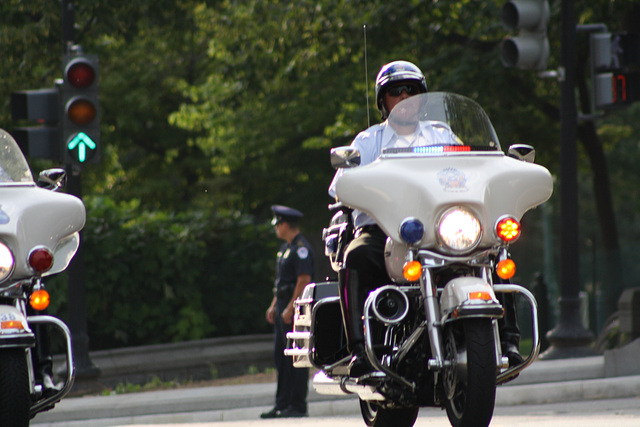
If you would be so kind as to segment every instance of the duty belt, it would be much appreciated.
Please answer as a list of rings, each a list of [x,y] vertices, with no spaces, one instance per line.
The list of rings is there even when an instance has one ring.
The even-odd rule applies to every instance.
[[[284,296],[289,296],[289,298],[293,295],[293,291],[295,287],[295,284],[291,284],[289,285],[281,286],[278,288],[274,288],[274,295],[279,298],[286,297]]]
[[[365,225],[357,229],[355,235],[357,237],[364,233],[374,234],[383,232],[382,231],[382,229],[376,224],[368,224],[370,225]]]

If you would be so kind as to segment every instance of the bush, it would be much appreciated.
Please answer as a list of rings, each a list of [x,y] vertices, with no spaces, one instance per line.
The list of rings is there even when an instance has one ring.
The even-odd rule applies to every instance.
[[[268,224],[256,224],[253,218],[236,214],[222,214],[207,211],[171,212],[143,212],[135,202],[119,204],[104,196],[84,199],[87,210],[87,223],[83,232],[87,303],[87,323],[91,350],[182,341],[212,337],[267,332],[271,329],[264,319],[265,311],[271,301],[275,253],[278,243]]]

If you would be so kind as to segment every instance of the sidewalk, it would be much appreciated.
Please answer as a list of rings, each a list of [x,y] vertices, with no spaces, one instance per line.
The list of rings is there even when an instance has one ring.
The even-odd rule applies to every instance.
[[[68,398],[59,403],[54,410],[40,414],[32,422],[32,427],[79,427],[88,425],[101,427],[131,424],[179,422],[186,423],[258,419],[260,413],[272,407],[275,391],[275,383],[180,389],[108,396]],[[540,404],[595,399],[607,399],[640,396],[640,375],[606,377],[605,356],[535,362],[514,381],[498,388],[496,406],[506,406],[524,404]],[[309,416],[351,415],[360,413],[355,396],[338,397],[318,395],[310,385],[309,402]]]

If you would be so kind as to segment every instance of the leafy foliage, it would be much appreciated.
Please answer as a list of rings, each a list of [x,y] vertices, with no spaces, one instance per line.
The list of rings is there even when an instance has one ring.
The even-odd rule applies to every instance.
[[[499,23],[501,1],[441,0],[436,1],[258,0],[112,0],[75,3],[75,39],[86,52],[100,54],[102,165],[86,168],[81,174],[89,218],[84,234],[91,345],[98,348],[254,331],[265,327],[262,316],[270,294],[275,240],[265,226],[271,203],[287,204],[305,211],[306,236],[315,241],[328,221],[326,188],[333,174],[328,161],[328,148],[348,144],[358,132],[379,118],[373,97],[373,82],[380,66],[394,59],[412,60],[425,71],[429,89],[457,92],[477,100],[491,116],[504,148],[514,142],[529,143],[537,148],[537,161],[557,174],[559,163],[559,83],[553,79],[539,79],[534,73],[504,68],[499,61],[499,43],[506,34]],[[9,93],[15,90],[51,87],[61,75],[61,23],[59,3],[46,0],[5,0],[0,5],[0,75],[0,127],[11,130]],[[635,139],[636,107],[597,121],[604,154],[608,156],[615,214],[620,221],[621,247],[630,259],[640,232],[636,224],[638,208],[633,185],[638,149]],[[590,161],[582,149],[579,153],[581,252],[597,252],[599,241]],[[599,0],[575,5],[579,23],[606,22],[613,31],[633,24],[638,9],[631,0]],[[551,3],[549,69],[557,69],[560,61],[560,0]],[[543,245],[538,232],[535,241],[519,243],[533,269],[542,267],[540,248],[559,245]],[[34,169],[50,166],[51,162],[30,159]],[[553,197],[549,211],[557,217],[558,196]],[[532,219],[531,229],[540,229],[540,217]],[[582,38],[576,53],[586,50]],[[593,274],[593,283],[607,279]]]
[[[210,336],[238,335],[244,332],[269,329],[263,320],[265,308],[272,297],[270,279],[273,274],[273,263],[265,261],[263,254],[274,254],[276,242],[268,225],[255,225],[250,218],[235,214],[227,215],[202,211],[175,213],[142,210],[138,203],[117,203],[103,196],[84,199],[90,216],[83,237],[87,266],[88,323],[93,348],[107,348],[203,338]]]

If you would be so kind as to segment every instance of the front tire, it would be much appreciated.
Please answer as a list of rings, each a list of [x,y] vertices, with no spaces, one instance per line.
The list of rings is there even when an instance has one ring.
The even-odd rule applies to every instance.
[[[27,355],[24,349],[18,348],[5,349],[0,351],[0,420],[2,427],[28,427],[30,418],[30,399],[29,382],[27,362]]]
[[[385,409],[374,402],[360,400],[361,413],[365,424],[369,427],[410,427],[414,426],[419,411],[419,407],[411,408]]]
[[[445,370],[444,380],[445,391],[447,395],[446,409],[449,420],[453,427],[487,427],[491,420],[495,404],[496,384],[496,366],[495,345],[491,319],[467,319],[450,324],[445,331],[445,359],[453,363]]]

